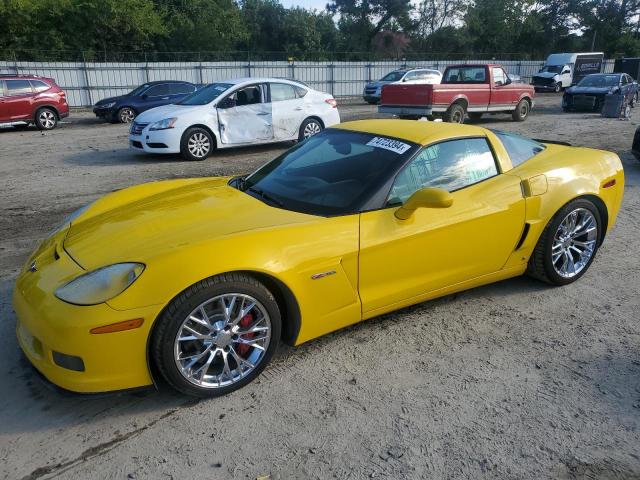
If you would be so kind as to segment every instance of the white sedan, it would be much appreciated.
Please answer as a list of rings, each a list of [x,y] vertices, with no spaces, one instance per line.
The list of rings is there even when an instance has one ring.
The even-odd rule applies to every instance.
[[[340,122],[336,101],[332,95],[315,90],[299,82],[272,78],[245,78],[209,84],[175,104],[154,108],[140,114],[131,126],[129,138],[130,148],[136,151],[151,153],[179,153],[187,160],[203,160],[215,149],[304,139]]]

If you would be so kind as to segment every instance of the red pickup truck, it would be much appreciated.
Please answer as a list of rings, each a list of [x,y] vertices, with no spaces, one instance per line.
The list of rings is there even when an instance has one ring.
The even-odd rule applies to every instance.
[[[381,113],[390,113],[405,118],[441,116],[446,122],[463,123],[467,113],[472,120],[479,120],[484,113],[511,113],[514,121],[524,121],[534,105],[534,88],[527,84],[513,82],[501,66],[496,64],[464,64],[447,66],[440,84],[389,84],[382,87],[381,100],[378,110]]]

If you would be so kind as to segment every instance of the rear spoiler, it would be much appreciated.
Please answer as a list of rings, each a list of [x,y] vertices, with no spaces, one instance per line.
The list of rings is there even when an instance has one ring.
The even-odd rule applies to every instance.
[[[568,142],[560,141],[556,140],[540,139],[532,139],[535,141],[540,143],[553,144],[565,146],[572,146],[572,144]]]

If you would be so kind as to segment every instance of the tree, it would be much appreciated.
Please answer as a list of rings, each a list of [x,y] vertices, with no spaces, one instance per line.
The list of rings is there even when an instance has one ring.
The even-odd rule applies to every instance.
[[[361,49],[363,51],[369,51],[373,38],[384,29],[392,31],[398,31],[411,26],[410,12],[412,8],[410,0],[332,0],[326,7],[331,14],[339,14],[340,18],[338,26],[343,38],[343,46],[351,50]]]

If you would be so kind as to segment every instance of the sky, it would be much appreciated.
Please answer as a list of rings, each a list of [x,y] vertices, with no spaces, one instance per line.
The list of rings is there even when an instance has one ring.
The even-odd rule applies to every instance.
[[[281,3],[286,7],[292,7],[297,6],[302,7],[307,9],[311,9],[324,10],[328,1],[326,0],[281,0]]]

